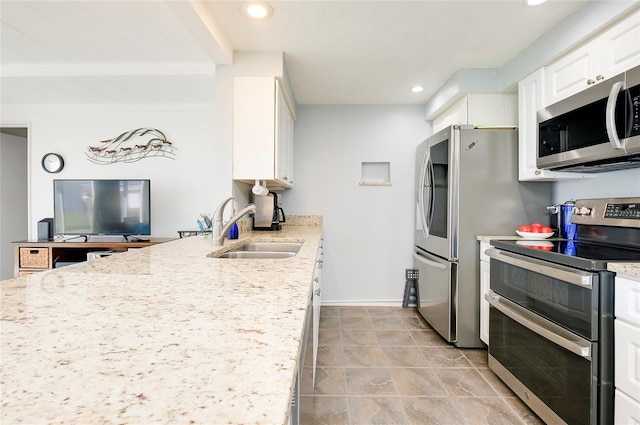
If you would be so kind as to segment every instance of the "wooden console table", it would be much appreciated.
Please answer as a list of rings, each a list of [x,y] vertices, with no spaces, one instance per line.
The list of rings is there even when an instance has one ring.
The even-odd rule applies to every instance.
[[[86,261],[88,252],[105,251],[124,252],[132,248],[141,248],[173,240],[172,238],[151,238],[146,242],[93,242],[71,241],[64,242],[56,241],[21,241],[13,242],[14,248],[14,277],[21,276],[54,268],[71,263]]]

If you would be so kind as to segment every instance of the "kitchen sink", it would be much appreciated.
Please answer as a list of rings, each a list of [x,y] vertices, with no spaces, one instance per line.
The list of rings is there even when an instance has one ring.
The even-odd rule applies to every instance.
[[[209,254],[209,257],[217,258],[246,259],[270,259],[289,258],[295,256],[302,246],[303,242],[247,242],[226,252],[219,254]]]
[[[249,242],[233,249],[228,252],[278,252],[297,253],[302,246],[302,242]]]
[[[288,258],[292,257],[296,255],[296,253],[290,252],[279,252],[257,251],[231,251],[219,255],[214,258],[225,258],[248,259],[269,259]]]

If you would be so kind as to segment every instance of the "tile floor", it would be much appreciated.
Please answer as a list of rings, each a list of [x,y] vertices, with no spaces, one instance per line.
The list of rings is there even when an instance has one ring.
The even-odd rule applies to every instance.
[[[485,349],[457,349],[446,342],[422,319],[414,308],[386,307],[340,307],[322,306],[315,388],[311,384],[311,368],[305,367],[301,386],[300,409],[300,424],[305,425],[327,424],[331,425],[404,424],[507,425],[544,424],[541,420],[508,389],[487,367],[487,355]],[[311,355],[306,355],[305,365],[311,364]]]

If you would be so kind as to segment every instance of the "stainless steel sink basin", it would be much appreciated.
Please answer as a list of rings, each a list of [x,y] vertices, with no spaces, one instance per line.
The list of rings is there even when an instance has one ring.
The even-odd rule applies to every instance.
[[[215,258],[225,258],[248,259],[271,259],[288,258],[292,257],[296,255],[296,253],[290,252],[278,252],[256,251],[232,251],[221,254]]]
[[[233,249],[228,252],[278,252],[297,253],[302,246],[302,242],[249,242]]]
[[[289,258],[295,256],[302,246],[303,242],[248,242],[221,254],[210,254],[209,257],[218,258],[245,259],[272,259]]]

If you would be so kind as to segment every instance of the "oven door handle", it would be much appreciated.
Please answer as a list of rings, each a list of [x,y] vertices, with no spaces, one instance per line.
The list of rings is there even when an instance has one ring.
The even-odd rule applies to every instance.
[[[568,331],[561,327],[550,322],[509,300],[493,292],[485,294],[485,299],[489,304],[513,320],[535,333],[581,357],[591,360],[591,343],[588,341]]]
[[[498,261],[508,264],[530,271],[579,286],[587,288],[592,288],[593,280],[593,274],[575,269],[528,257],[512,253],[507,253],[494,248],[489,248],[485,252],[489,257]]]

